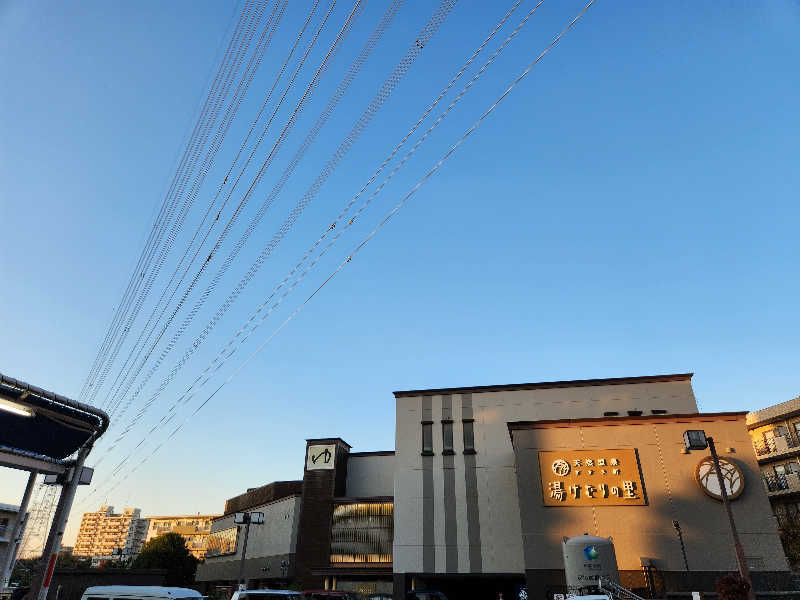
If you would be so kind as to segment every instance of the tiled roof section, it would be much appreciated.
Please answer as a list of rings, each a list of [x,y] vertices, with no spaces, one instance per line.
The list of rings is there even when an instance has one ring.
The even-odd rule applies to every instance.
[[[298,495],[302,493],[302,480],[296,480],[294,481],[283,481],[275,482],[250,490],[245,493],[227,500],[224,513],[226,515],[271,502],[293,495]]]
[[[747,426],[754,426],[764,422],[768,422],[783,417],[787,417],[794,414],[800,414],[800,395],[798,397],[788,401],[764,408],[760,410],[749,413],[746,420]]]

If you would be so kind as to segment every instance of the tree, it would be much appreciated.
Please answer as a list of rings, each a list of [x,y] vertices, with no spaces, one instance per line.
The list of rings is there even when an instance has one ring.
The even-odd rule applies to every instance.
[[[177,533],[171,532],[161,535],[145,543],[132,565],[133,568],[155,568],[166,569],[167,573],[164,585],[171,586],[186,586],[193,583],[198,561],[187,549],[185,539]]]
[[[60,569],[84,569],[91,568],[91,558],[75,556],[70,553],[61,552],[58,557],[57,566]]]
[[[747,582],[736,575],[731,574],[722,577],[716,581],[716,590],[719,600],[747,600],[750,586]]]
[[[800,562],[800,525],[796,522],[792,521],[783,524],[779,531],[785,554],[791,566],[794,567]]]

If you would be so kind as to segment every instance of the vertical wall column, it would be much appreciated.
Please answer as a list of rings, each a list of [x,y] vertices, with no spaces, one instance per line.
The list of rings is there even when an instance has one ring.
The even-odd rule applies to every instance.
[[[302,493],[302,505],[298,528],[295,571],[300,584],[305,589],[318,589],[323,587],[325,577],[312,574],[313,569],[325,569],[330,567],[331,526],[333,511],[334,497],[345,495],[348,456],[351,447],[340,438],[307,439]]]

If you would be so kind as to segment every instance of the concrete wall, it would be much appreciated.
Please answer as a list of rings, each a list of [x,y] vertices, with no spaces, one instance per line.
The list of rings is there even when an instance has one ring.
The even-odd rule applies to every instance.
[[[658,571],[684,571],[680,542],[672,523],[673,519],[680,522],[690,569],[694,571],[735,571],[736,565],[727,518],[721,503],[705,495],[695,480],[695,467],[709,452],[703,451],[683,453],[682,433],[688,429],[703,429],[714,438],[721,457],[736,462],[745,474],[745,489],[731,504],[746,558],[754,571],[784,571],[788,569],[768,499],[761,482],[759,467],[751,447],[743,416],[701,415],[693,418],[632,420],[615,423],[608,421],[545,426],[512,431],[517,458],[525,565],[528,572],[561,569],[560,538],[584,533],[613,538],[620,570],[640,570],[640,557],[650,557]],[[643,506],[567,506],[547,507],[543,505],[538,451],[564,449],[605,449],[636,448],[648,503]]]
[[[641,410],[647,415],[654,409],[678,413],[696,413],[698,408],[687,376],[679,379],[622,384],[584,384],[573,382],[574,386],[535,387],[531,389],[503,389],[425,394],[396,393],[396,440],[394,572],[400,573],[524,573],[524,565],[514,455],[506,425],[510,421],[536,420],[603,416],[604,411],[617,411],[626,416],[628,410]],[[425,420],[433,421],[433,456],[421,456],[421,423]],[[453,419],[454,456],[442,455],[442,419]],[[462,419],[474,419],[475,455],[464,454]]]
[[[296,552],[297,530],[302,500],[300,496],[291,496],[263,505],[252,507],[249,512],[264,512],[264,523],[259,525],[251,525],[247,547],[245,575],[248,579],[264,579],[272,577],[281,577],[280,562]],[[199,566],[196,581],[236,580],[244,541],[244,527],[240,526],[236,553],[217,557],[207,557],[205,563]],[[235,515],[231,514],[212,520],[211,533],[237,526],[233,522]],[[270,567],[268,571],[261,571],[266,566]],[[274,569],[272,563],[277,565]]]
[[[166,569],[58,569],[54,571],[53,579],[48,590],[47,600],[80,600],[86,588],[94,586],[121,585],[146,586],[159,586],[164,585],[167,573]]]
[[[361,498],[379,496],[392,496],[394,486],[395,454],[379,453],[362,455],[352,454],[348,457],[346,490],[348,497]]]

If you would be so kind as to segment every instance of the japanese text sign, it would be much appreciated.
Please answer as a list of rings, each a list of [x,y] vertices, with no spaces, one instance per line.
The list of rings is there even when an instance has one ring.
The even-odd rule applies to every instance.
[[[628,449],[565,450],[561,451],[538,451],[543,499],[544,506],[591,506],[614,505],[642,505],[646,503],[636,450]]]

